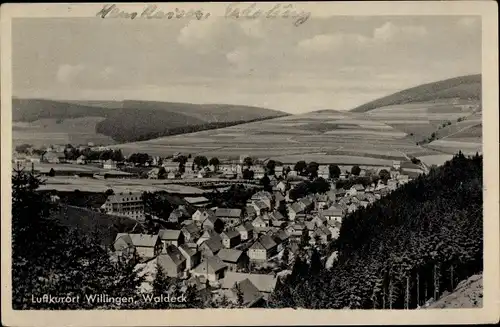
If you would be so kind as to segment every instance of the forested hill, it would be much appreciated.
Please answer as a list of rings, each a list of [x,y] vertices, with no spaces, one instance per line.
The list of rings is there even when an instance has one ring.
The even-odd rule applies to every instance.
[[[221,104],[199,104],[149,101],[82,101],[34,99],[24,99],[12,98],[12,113],[14,122],[35,122],[44,118],[46,125],[48,120],[53,120],[59,124],[64,120],[79,118],[98,117],[103,118],[94,127],[96,134],[103,134],[119,142],[128,142],[141,141],[166,136],[231,126],[248,122],[263,120],[289,115],[281,111],[257,107]]]
[[[414,308],[432,298],[437,299],[445,291],[452,291],[461,281],[483,270],[483,238],[482,155],[467,159],[460,153],[442,167],[434,168],[426,175],[420,177],[366,208],[352,213],[344,219],[336,246],[338,250],[338,260],[331,269],[313,269],[301,260],[296,261],[291,275],[277,288],[270,304],[275,307],[290,306],[310,308],[391,308],[395,309]],[[311,271],[318,272],[309,278]]]
[[[431,83],[429,83],[406,89],[388,96],[380,98],[357,107],[351,110],[353,112],[366,112],[376,108],[392,105],[405,104],[405,103],[431,101],[438,100],[456,98],[465,100],[472,99],[478,100],[481,99],[481,74],[456,77]]]

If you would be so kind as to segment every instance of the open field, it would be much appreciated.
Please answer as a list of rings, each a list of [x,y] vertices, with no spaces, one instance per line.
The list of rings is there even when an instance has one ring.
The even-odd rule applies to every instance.
[[[380,120],[375,120],[363,114],[355,114],[348,112],[339,113],[323,110],[323,111],[285,117],[213,130],[160,138],[143,142],[128,143],[114,146],[127,154],[135,152],[146,152],[152,155],[169,155],[178,152],[195,155],[215,156],[221,158],[236,158],[240,155],[248,155],[259,158],[272,158],[288,163],[293,163],[299,160],[316,161],[322,163],[355,164],[387,165],[392,160],[405,160],[407,155],[420,154],[426,155],[439,154],[438,152],[415,145],[414,141],[406,138],[406,131],[400,131]]]
[[[115,193],[122,192],[166,191],[170,193],[193,195],[200,195],[210,191],[204,190],[194,187],[176,184],[167,184],[168,182],[164,180],[163,181],[143,179],[99,179],[89,178],[67,177],[44,177],[45,185],[40,186],[39,190],[49,190],[66,191],[70,192],[76,190],[88,192],[104,192],[109,189],[113,189]]]
[[[448,154],[442,154],[440,155],[421,156],[417,157],[417,158],[427,165],[429,166],[433,165],[437,165],[438,166],[442,165],[447,161],[451,160],[453,156],[454,155]]]
[[[116,143],[112,138],[95,132],[96,125],[105,118],[100,117],[85,117],[81,118],[59,119],[42,119],[30,122],[13,122],[12,131],[13,146],[26,143],[38,147],[46,146],[50,144],[86,144],[89,142],[96,144],[103,144],[107,145]]]
[[[288,116],[262,121],[243,124],[229,127],[158,138],[146,141],[112,145],[115,148],[121,148],[125,155],[137,152],[145,152],[151,155],[167,156],[178,152],[186,154],[233,159],[245,154],[258,158],[272,158],[289,163],[298,158],[338,164],[363,164],[370,162],[374,165],[386,165],[388,160],[405,160],[409,156],[430,156],[445,153],[454,154],[464,147],[468,149],[473,148],[470,144],[476,137],[480,140],[480,128],[473,127],[481,120],[481,114],[464,111],[463,107],[442,101],[438,102],[404,104],[377,108],[364,113],[341,112],[326,110],[299,115]],[[456,138],[459,143],[434,143],[428,147],[417,146],[416,142],[428,137],[436,130],[440,137],[444,133],[449,136],[446,140]],[[75,125],[73,120],[84,119],[88,127],[103,118],[97,117],[93,121],[88,118],[78,118],[65,120],[55,125],[66,124],[58,127],[62,129]],[[24,123],[18,124],[18,129],[27,128],[26,124],[37,124],[38,128],[45,123],[41,122]],[[439,129],[439,125],[451,120],[452,125]],[[457,118],[468,116],[466,120],[457,123]],[[73,127],[74,132],[81,132],[84,128]],[[317,153],[323,153],[328,156],[323,159]],[[57,126],[51,127],[57,134]],[[97,168],[91,168],[98,172],[103,172]],[[57,169],[63,169],[59,164]]]

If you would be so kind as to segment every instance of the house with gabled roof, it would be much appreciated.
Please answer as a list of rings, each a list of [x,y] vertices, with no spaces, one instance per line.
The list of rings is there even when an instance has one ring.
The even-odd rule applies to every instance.
[[[192,223],[191,224],[185,225],[181,228],[181,233],[183,234],[185,242],[196,242],[201,235],[201,230],[196,224]]]
[[[150,259],[158,255],[162,248],[162,243],[158,235],[138,234],[128,234],[134,247],[135,247],[137,255],[142,259]]]
[[[341,225],[339,222],[335,221],[328,221],[327,224],[327,228],[330,230],[332,239],[333,240],[337,239],[339,235],[340,231]]]
[[[81,155],[77,158],[76,163],[79,164],[86,164],[87,162],[87,157],[83,155]]]
[[[179,246],[180,244],[184,243],[184,236],[181,232],[180,230],[166,229],[160,229],[158,235],[163,245],[164,250],[167,246],[171,244],[175,246]]]
[[[129,234],[127,233],[118,233],[115,239],[113,246],[116,254],[119,256],[132,257],[135,253],[135,247]]]
[[[184,271],[186,270],[186,259],[175,245],[168,245],[164,251],[157,257],[157,262],[163,271],[168,277],[179,278],[185,277]]]
[[[247,268],[249,263],[249,259],[246,253],[240,250],[232,249],[221,249],[217,255],[228,267],[228,271],[236,271],[240,269]]]
[[[332,234],[328,227],[324,226],[317,227],[314,231],[313,237],[310,239],[314,240],[318,237],[321,244],[326,244],[331,241],[332,237]]]
[[[264,228],[269,226],[268,221],[263,218],[264,217],[258,216],[251,223],[254,229]]]
[[[278,211],[274,211],[268,214],[269,220],[275,220],[282,221],[286,220],[284,216]]]
[[[179,207],[173,210],[170,214],[168,220],[169,222],[176,223],[182,221],[191,217],[191,216],[187,210],[184,206],[179,206]]]
[[[295,220],[297,215],[304,212],[304,208],[297,202],[294,203],[288,206],[288,215],[290,220]]]
[[[228,299],[228,300],[237,305],[241,305],[246,308],[259,307],[265,307],[265,301],[264,296],[257,288],[249,279],[245,279],[237,283],[230,289],[223,289],[224,294]],[[241,300],[238,298],[241,293]]]
[[[235,229],[240,235],[240,239],[243,241],[245,241],[249,239],[252,239],[253,237],[254,226],[249,222],[248,221],[235,227]]]
[[[326,225],[327,218],[324,216],[322,212],[318,212],[320,213],[314,215],[312,220],[310,221],[313,222],[317,227],[321,226]]]
[[[251,203],[251,204],[254,208],[258,216],[262,215],[265,213],[269,212],[270,208],[264,201],[260,200],[253,200]]]
[[[257,212],[253,205],[250,204],[245,207],[245,217],[249,219],[253,219],[253,218],[257,217]]]
[[[196,242],[197,245],[199,246],[205,241],[212,238],[218,239],[221,243],[222,241],[222,239],[219,234],[212,230],[205,230]]]
[[[235,284],[240,282],[246,279],[250,280],[252,283],[264,296],[267,299],[269,295],[273,292],[276,286],[277,282],[277,278],[275,275],[267,274],[247,273],[231,272],[227,272],[227,273],[223,280],[221,280],[221,289],[231,289]]]
[[[337,196],[336,191],[334,190],[330,190],[325,193],[325,194],[327,197],[327,204],[330,204],[335,203]]]
[[[303,209],[306,213],[313,209],[314,205],[314,203],[310,197],[303,197],[305,198],[301,198],[297,203],[299,203],[303,208]]]
[[[65,157],[64,153],[52,152],[46,152],[41,156],[41,160],[39,161],[50,163],[60,163],[65,161]]]
[[[329,202],[329,199],[327,195],[325,194],[319,194],[315,196],[317,197],[316,198],[314,202],[314,209],[317,210],[321,210],[328,206]]]
[[[286,246],[288,244],[290,236],[283,230],[277,230],[279,231],[275,232],[275,236],[279,239],[282,244]]]
[[[196,212],[192,215],[191,219],[199,224],[202,224],[207,218],[212,217],[216,217],[214,212],[212,210],[204,208],[200,208],[195,211]]]
[[[282,193],[280,194],[284,194],[287,191],[288,187],[286,183],[287,182],[281,181],[275,186],[277,187],[274,187]]]
[[[220,219],[217,217],[209,217],[203,221],[202,226],[204,230],[212,230],[217,232],[221,232],[224,228],[225,223]]]
[[[217,282],[225,277],[225,273],[227,269],[227,265],[217,256],[208,256],[198,265],[191,271],[194,276],[203,276],[209,281],[213,283]]]
[[[243,217],[241,209],[231,208],[217,208],[215,212],[216,217],[222,220],[226,225],[230,226],[234,226],[240,223],[241,222]]]
[[[216,237],[211,238],[203,242],[199,247],[199,249],[202,255],[202,257],[208,257],[216,255],[224,246],[223,245],[220,236],[218,238]]]
[[[332,206],[326,210],[324,210],[320,213],[326,218],[327,221],[332,220],[336,221],[341,222],[344,215],[344,210],[339,206],[341,205],[337,206],[334,205]]]
[[[273,194],[275,206],[275,208],[278,208],[283,202],[284,204],[286,200],[284,195],[279,191],[275,191]]]
[[[286,221],[284,220],[270,220],[270,226],[272,227],[276,227],[280,228],[286,224]]]
[[[252,196],[250,200],[253,202],[257,201],[261,200],[260,201],[264,202],[266,206],[270,209],[272,208],[273,202],[273,196],[270,192],[266,191],[259,191]]]
[[[276,254],[277,250],[277,245],[275,241],[268,235],[263,235],[248,249],[248,255],[250,260],[259,262],[266,261],[271,257]]]
[[[354,196],[359,193],[363,193],[365,192],[365,188],[360,184],[354,184],[349,190],[349,194],[350,196]]]
[[[201,255],[200,251],[198,251],[196,247],[191,247],[186,244],[181,244],[178,248],[180,252],[184,257],[186,260],[186,270],[189,270],[188,271],[192,269],[200,263],[201,259]]]
[[[239,244],[241,242],[240,233],[237,231],[233,229],[222,232],[220,235],[222,239],[222,243],[225,248],[232,248]]]

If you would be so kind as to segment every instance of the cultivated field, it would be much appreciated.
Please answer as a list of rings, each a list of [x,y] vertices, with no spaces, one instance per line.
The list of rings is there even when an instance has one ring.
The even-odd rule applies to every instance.
[[[46,146],[49,144],[86,144],[89,142],[96,144],[112,144],[116,143],[109,137],[95,132],[95,128],[96,124],[105,118],[100,117],[86,117],[82,118],[60,119],[42,119],[31,122],[13,122],[12,127],[12,133],[13,146],[21,144],[31,144],[36,147]]]
[[[248,155],[259,158],[272,158],[290,165],[298,160],[315,161],[320,163],[355,164],[367,164],[376,166],[391,165],[393,160],[404,160],[411,154],[427,155],[438,154],[438,152],[420,147],[407,138],[407,133],[387,124],[382,119],[374,119],[363,114],[322,110],[323,111],[285,117],[213,130],[160,138],[154,140],[116,145],[126,154],[137,152],[146,152],[152,155],[170,155],[176,152],[197,155],[216,156],[220,158],[236,158],[240,155]]]

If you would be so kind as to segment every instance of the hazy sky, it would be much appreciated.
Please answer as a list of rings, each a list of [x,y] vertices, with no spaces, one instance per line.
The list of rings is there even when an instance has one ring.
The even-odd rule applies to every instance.
[[[13,46],[13,92],[15,96],[60,99],[135,99],[201,103],[222,103],[255,105],[296,113],[320,109],[333,109],[344,110],[407,87],[451,77],[481,72],[481,26],[479,18],[459,16],[388,16],[368,17],[339,16],[328,18],[312,18],[296,28],[290,21],[276,20],[248,20],[240,21],[221,18],[211,18],[204,21],[169,20],[135,20],[80,18],[44,18],[14,19],[12,28]]]

